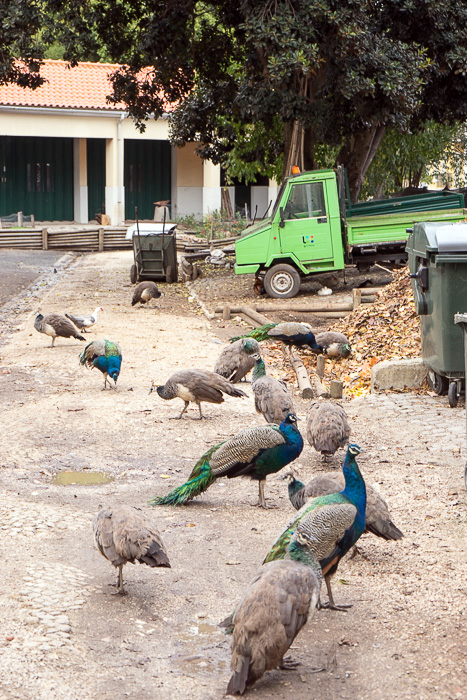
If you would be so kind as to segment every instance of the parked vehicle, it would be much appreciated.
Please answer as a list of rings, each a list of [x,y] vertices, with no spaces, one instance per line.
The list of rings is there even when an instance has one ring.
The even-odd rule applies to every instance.
[[[453,222],[465,219],[464,200],[462,194],[443,191],[389,199],[350,204],[345,179],[344,168],[333,170],[311,171],[289,177],[283,183],[276,200],[271,216],[255,223],[247,228],[235,245],[236,258],[235,273],[254,273],[261,281],[267,294],[276,298],[290,298],[296,296],[303,280],[311,275],[343,269],[346,265],[355,264],[364,271],[377,261],[406,260],[405,247],[408,235],[406,229],[421,221]]]

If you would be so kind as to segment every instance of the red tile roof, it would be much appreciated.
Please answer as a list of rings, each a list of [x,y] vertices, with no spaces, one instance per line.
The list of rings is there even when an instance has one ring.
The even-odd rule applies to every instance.
[[[124,104],[108,104],[106,98],[111,92],[111,85],[108,77],[118,68],[117,64],[82,62],[75,68],[69,68],[66,61],[46,59],[40,72],[47,82],[35,90],[22,88],[12,84],[0,85],[0,105],[70,108],[106,110],[124,110]]]

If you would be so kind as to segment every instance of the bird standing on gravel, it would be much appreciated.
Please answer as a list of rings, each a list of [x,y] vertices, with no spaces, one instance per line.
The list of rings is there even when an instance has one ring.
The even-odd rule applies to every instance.
[[[199,411],[199,419],[203,418],[201,407],[202,402],[214,403],[219,404],[224,402],[223,394],[241,398],[247,396],[244,392],[234,386],[219,374],[206,370],[187,369],[176,372],[168,379],[164,385],[151,386],[150,393],[155,389],[160,397],[166,400],[170,400],[179,397],[184,401],[184,408],[177,418],[181,419],[191,402],[197,403]]]
[[[96,368],[100,370],[104,376],[104,391],[106,387],[107,382],[112,389],[110,378],[113,379],[115,389],[121,368],[122,358],[122,352],[119,344],[106,340],[96,340],[88,344],[85,348],[79,359],[81,365],[84,365],[91,369]]]
[[[365,517],[365,532],[369,532],[386,540],[398,540],[403,538],[403,534],[392,521],[388,506],[384,499],[373,486],[366,484],[366,491],[367,499]],[[310,499],[340,491],[345,487],[345,481],[342,473],[327,472],[319,475],[310,480],[306,485],[296,479],[292,473],[288,488],[289,498],[294,508],[298,510]]]
[[[262,415],[268,423],[273,423],[280,424],[289,413],[294,413],[293,400],[287,389],[287,386],[284,381],[276,379],[266,374],[265,364],[260,355],[253,355],[256,359],[252,374],[252,387],[254,395],[256,411]]]
[[[52,337],[52,342],[50,347],[54,347],[54,342],[56,337],[68,338],[72,337],[85,342],[86,339],[78,333],[76,328],[65,316],[54,313],[43,315],[39,313],[35,318],[34,327],[38,332],[43,333]]]
[[[334,454],[340,447],[344,447],[348,442],[350,434],[350,427],[347,420],[347,414],[340,404],[325,400],[313,402],[309,407],[307,413],[307,424],[306,433],[309,443],[313,446],[316,451],[321,452],[325,460],[329,456]]]
[[[239,382],[254,367],[255,363],[254,354],[260,354],[260,347],[257,341],[251,338],[244,338],[236,341],[232,344],[223,349],[214,367],[214,371],[233,383]]]
[[[219,477],[233,478],[246,475],[259,482],[259,506],[265,508],[264,488],[267,475],[276,473],[299,456],[303,448],[303,440],[296,425],[297,417],[290,413],[280,425],[271,425],[244,429],[231,438],[210,448],[197,462],[186,483],[170,492],[167,496],[156,498],[151,501],[151,505],[183,505],[204,491]]]
[[[97,323],[98,312],[103,311],[103,307],[97,307],[91,315],[87,316],[75,316],[71,314],[66,313],[65,316],[72,321],[77,328],[83,332],[86,332],[86,329],[91,327]]]
[[[239,337],[250,337],[255,339],[259,342],[266,340],[274,340],[281,341],[286,345],[303,346],[307,346],[316,351],[322,352],[323,348],[317,342],[311,326],[307,323],[291,322],[285,322],[281,323],[272,323],[261,326],[253,330],[249,334]],[[239,339],[238,336],[230,339],[233,342]]]
[[[152,299],[157,299],[161,297],[161,293],[158,288],[156,284],[152,281],[143,281],[137,285],[134,291],[131,304],[133,306],[138,303],[144,304],[148,303]]]
[[[298,525],[284,559],[266,564],[257,572],[233,615],[232,624],[233,631],[231,668],[233,672],[226,693],[241,695],[267,671],[277,667],[291,669],[299,664],[283,657],[306,622],[309,616],[313,614],[319,601],[322,576],[319,561],[329,556],[355,518],[356,508],[349,504],[338,504],[333,506],[327,506],[313,512]]]
[[[151,520],[144,516],[141,509],[124,505],[114,508],[106,507],[99,510],[92,523],[95,543],[99,552],[119,570],[117,584],[117,592],[124,595],[122,569],[125,564],[138,562],[153,567],[171,567],[167,554],[159,532]]]
[[[340,560],[355,544],[365,529],[366,493],[365,483],[361,474],[355,458],[361,451],[357,445],[349,445],[342,468],[345,480],[345,487],[341,492],[320,496],[307,502],[293,519],[288,524],[285,530],[275,542],[265,558],[264,563],[284,558],[293,533],[302,519],[308,516],[310,512],[321,507],[341,503],[350,504],[356,507],[356,514],[353,522],[339,542],[334,552],[330,556],[320,560],[320,563],[327,587],[329,603],[321,606],[336,610],[343,610],[350,605],[338,606],[334,603],[331,586],[331,578],[336,571]]]

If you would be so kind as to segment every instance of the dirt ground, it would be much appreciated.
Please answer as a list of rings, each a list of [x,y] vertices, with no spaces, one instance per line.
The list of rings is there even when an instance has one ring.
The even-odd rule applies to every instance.
[[[36,281],[30,295],[23,293],[14,308],[3,312],[4,327],[0,342],[1,461],[0,546],[2,565],[0,584],[3,622],[0,634],[0,700],[123,700],[222,699],[229,677],[230,641],[216,625],[233,609],[276,536],[292,513],[285,481],[278,475],[267,480],[266,496],[273,509],[257,509],[257,484],[245,479],[220,480],[187,507],[148,507],[148,499],[181,484],[200,455],[211,445],[252,424],[263,425],[250,399],[226,398],[224,405],[203,405],[206,420],[196,421],[197,409],[191,406],[184,421],[173,420],[182,407],[179,399],[167,403],[149,391],[152,381],[163,383],[175,369],[191,367],[212,368],[226,337],[245,327],[242,322],[207,321],[192,292],[211,308],[219,303],[251,298],[251,279],[237,278],[223,270],[199,280],[194,287],[166,285],[156,308],[131,308],[130,252],[65,257],[53,280]],[[302,663],[296,671],[270,671],[249,693],[255,698],[378,700],[456,700],[467,698],[466,629],[466,496],[462,478],[465,459],[465,406],[449,409],[446,398],[397,394],[369,396],[344,403],[352,425],[352,440],[365,448],[358,461],[363,472],[389,502],[394,522],[406,535],[400,542],[386,542],[371,535],[361,537],[359,556],[342,561],[334,585],[335,600],[354,604],[349,613],[319,611],[295,640],[291,654]],[[173,567],[169,570],[127,565],[124,570],[128,596],[113,596],[114,569],[94,548],[90,522],[101,504],[139,505],[158,523]],[[90,312],[99,304],[105,309],[88,338],[116,339],[123,347],[123,363],[117,391],[102,391],[102,376],[77,364],[84,342],[58,339],[53,350],[48,337],[33,330],[35,312]],[[319,471],[341,467],[342,451],[327,466],[308,444],[295,464],[304,482]],[[57,484],[55,479],[69,472],[105,474],[111,481],[96,485]],[[297,414],[304,420],[308,403],[295,394]],[[251,397],[250,384],[241,385]]]

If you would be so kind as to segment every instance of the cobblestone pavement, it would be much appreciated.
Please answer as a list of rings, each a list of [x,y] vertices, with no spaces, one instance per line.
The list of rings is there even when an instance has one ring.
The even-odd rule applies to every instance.
[[[101,391],[101,377],[78,366],[77,356],[85,344],[60,339],[54,349],[47,348],[48,338],[33,331],[34,309],[25,302],[20,313],[3,311],[9,325],[0,354],[0,433],[2,437],[0,484],[0,527],[2,628],[0,632],[0,700],[123,700],[222,699],[229,676],[229,641],[216,624],[232,610],[274,539],[292,513],[281,475],[267,480],[266,497],[274,508],[265,511],[255,508],[257,485],[246,480],[218,481],[204,496],[185,508],[147,508],[148,499],[182,482],[198,457],[211,445],[251,424],[263,425],[250,399],[227,399],[222,406],[205,405],[206,421],[193,420],[197,409],[190,408],[186,420],[171,420],[181,410],[177,402],[164,402],[148,392],[152,380],[164,381],[175,369],[188,366],[212,367],[220,348],[218,337],[180,285],[167,288],[157,309],[131,309],[128,279],[131,253],[84,256],[71,264],[39,294],[44,311],[76,311],[103,305],[101,326],[88,336],[115,339],[123,345],[124,362],[117,392]],[[388,501],[394,522],[406,535],[400,542],[386,542],[368,533],[359,540],[360,555],[342,562],[333,585],[336,600],[354,604],[350,613],[319,612],[295,641],[291,653],[301,664],[296,672],[272,671],[250,693],[255,698],[378,700],[464,700],[467,688],[465,602],[467,597],[465,461],[466,424],[464,404],[450,410],[446,398],[399,394],[380,394],[345,402],[352,429],[351,439],[365,449],[358,460],[365,477]],[[124,567],[127,596],[112,596],[115,571],[94,549],[90,523],[100,504],[136,504],[156,520],[172,562],[171,570],[152,570],[144,566]],[[307,444],[295,465],[304,482],[317,472],[341,467],[342,451],[327,464]],[[54,476],[69,471],[102,473],[112,481],[89,486],[56,484]],[[295,396],[298,415],[304,419],[308,403]],[[241,386],[251,398],[249,383]]]

